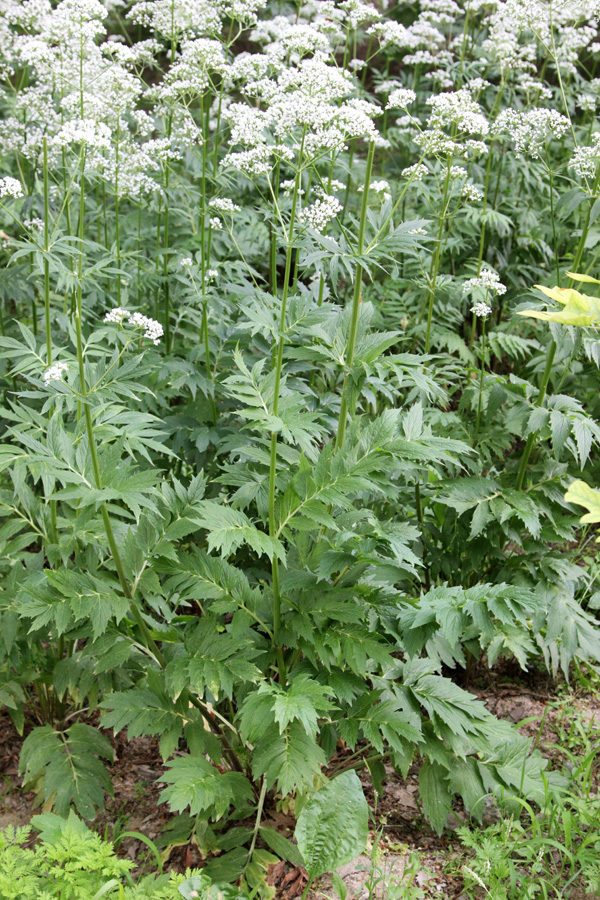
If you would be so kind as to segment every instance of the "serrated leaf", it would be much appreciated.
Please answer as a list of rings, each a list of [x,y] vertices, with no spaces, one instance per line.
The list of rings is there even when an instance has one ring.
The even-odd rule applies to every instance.
[[[209,550],[217,549],[224,558],[234,552],[245,543],[260,555],[266,554],[272,562],[275,556],[285,565],[285,551],[281,542],[277,539],[256,528],[244,513],[213,501],[201,501],[196,508],[200,511],[193,517],[196,524],[208,530],[208,546]]]
[[[112,793],[112,783],[101,758],[112,760],[113,752],[110,743],[97,729],[78,722],[64,732],[57,732],[49,725],[35,728],[23,743],[18,769],[28,781],[42,771],[43,775],[42,789],[45,800],[50,802],[59,815],[66,816],[73,803],[81,816],[88,819],[94,818],[97,809],[104,809],[104,791]]]
[[[161,793],[159,802],[168,802],[171,809],[180,813],[189,806],[191,815],[220,819],[232,805],[238,806],[253,798],[252,788],[247,778],[241,772],[228,772],[222,773],[214,766],[202,757],[186,755],[168,762],[169,770],[157,780],[168,785]]]
[[[419,795],[423,803],[424,811],[436,833],[441,834],[445,826],[448,815],[452,807],[450,790],[446,780],[447,772],[440,764],[426,760],[422,765],[419,771]]]

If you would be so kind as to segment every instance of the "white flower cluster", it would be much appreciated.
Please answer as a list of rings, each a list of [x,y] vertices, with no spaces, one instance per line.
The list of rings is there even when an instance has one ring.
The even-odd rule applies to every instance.
[[[92,148],[101,149],[109,149],[111,145],[111,129],[102,123],[92,120],[78,120],[71,120],[66,122],[55,137],[54,142],[57,147],[69,147],[75,144],[84,144]]]
[[[199,38],[184,43],[179,59],[170,69],[160,88],[161,99],[174,99],[199,96],[206,91],[215,75],[223,77],[227,71],[227,65],[223,47],[220,41]]]
[[[240,206],[236,204],[229,198],[215,198],[209,202],[209,207],[217,210],[220,212],[232,214],[240,211]]]
[[[21,184],[18,180],[10,176],[6,176],[0,179],[0,198],[7,197],[11,197],[18,198],[23,196],[23,192]]]
[[[494,126],[496,134],[508,133],[514,142],[517,154],[521,156],[527,155],[534,159],[539,158],[539,149],[549,136],[556,138],[562,137],[570,126],[567,118],[554,109],[539,108],[523,112],[508,108],[499,113]]]
[[[467,88],[452,92],[439,94],[430,98],[427,102],[432,108],[432,112],[428,120],[428,126],[433,129],[439,129],[443,127],[455,126],[458,131],[470,134],[486,135],[489,131],[489,124],[478,103],[474,100]]]
[[[491,269],[483,268],[478,276],[467,280],[463,285],[463,293],[471,293],[478,288],[482,288],[487,292],[497,295],[503,295],[507,289],[505,285],[501,282],[497,273]]]
[[[386,109],[393,109],[397,108],[401,109],[405,109],[416,100],[416,95],[414,91],[410,89],[401,88],[392,91],[389,96],[388,101],[386,105]]]
[[[479,201],[483,200],[484,195],[481,189],[475,185],[468,182],[463,185],[461,191],[461,196],[465,199],[472,201]]]
[[[486,318],[492,313],[492,308],[487,304],[483,301],[475,303],[471,308],[471,312],[476,316],[480,318]]]
[[[418,182],[422,181],[423,177],[428,173],[427,167],[420,162],[402,170],[401,176]]]
[[[594,178],[600,161],[600,133],[597,133],[592,136],[592,142],[589,146],[576,148],[570,161],[569,168],[575,172],[582,180]]]
[[[104,318],[104,322],[107,323],[122,324],[125,319],[130,317],[130,313],[127,309],[120,307],[116,307],[107,313]]]
[[[129,319],[129,324],[137,328],[143,329],[143,337],[149,339],[156,345],[160,344],[160,339],[164,333],[163,326],[157,321],[138,312],[134,312]]]
[[[128,319],[128,324],[137,329],[143,329],[143,337],[149,339],[156,345],[160,344],[160,339],[164,333],[163,326],[157,321],[138,312],[131,313],[130,311],[121,307],[116,307],[105,315],[104,322],[122,325]]]
[[[390,187],[388,181],[381,179],[370,182],[369,191],[374,193],[381,194],[389,195]],[[360,185],[357,192],[364,192],[364,186]]]
[[[299,215],[299,220],[317,231],[323,231],[328,223],[337,216],[342,209],[342,205],[335,196],[324,194],[322,197],[317,199],[309,206],[302,209]]]
[[[68,369],[68,364],[65,362],[58,362],[46,369],[43,376],[44,384],[47,387],[51,382],[62,380],[63,375]]]

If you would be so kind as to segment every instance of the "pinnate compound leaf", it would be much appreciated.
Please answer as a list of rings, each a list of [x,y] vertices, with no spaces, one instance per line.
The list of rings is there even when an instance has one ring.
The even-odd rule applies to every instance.
[[[154,691],[148,688],[141,687],[126,691],[110,693],[100,704],[102,708],[109,710],[102,718],[103,727],[113,729],[115,734],[127,727],[128,739],[143,735],[161,735],[159,747],[162,756],[165,760],[176,749],[185,721],[181,707],[177,707],[169,696],[161,690]]]
[[[312,796],[299,815],[295,831],[295,836],[307,870],[309,881],[352,860],[364,850],[368,836],[368,809],[359,778],[354,771],[347,771],[336,777]]]
[[[194,520],[200,526],[208,530],[208,544],[209,552],[216,548],[224,558],[244,544],[248,544],[259,555],[266,554],[272,562],[274,555],[285,564],[285,552],[283,546],[279,540],[258,529],[243,512],[222,505],[214,501],[201,501],[198,505],[200,512],[194,516]]]
[[[168,802],[171,809],[176,812],[181,812],[189,805],[191,814],[205,818],[220,819],[232,805],[237,806],[253,798],[251,785],[245,776],[238,772],[228,772],[222,773],[203,757],[186,755],[169,761],[169,771],[159,778],[159,782],[167,784],[160,797],[161,802]]]
[[[255,779],[265,775],[269,789],[276,783],[284,796],[289,794],[298,788],[302,790],[312,786],[314,777],[320,773],[327,760],[322,749],[298,721],[294,721],[281,734],[277,725],[273,725],[267,728],[255,744],[252,768]]]
[[[35,728],[23,743],[18,770],[23,773],[26,781],[43,773],[42,791],[45,801],[51,803],[58,815],[66,816],[72,803],[83,818],[93,819],[97,809],[104,809],[104,791],[112,792],[112,783],[101,758],[112,760],[113,752],[109,741],[97,729],[78,722],[64,732],[57,732],[49,725]]]

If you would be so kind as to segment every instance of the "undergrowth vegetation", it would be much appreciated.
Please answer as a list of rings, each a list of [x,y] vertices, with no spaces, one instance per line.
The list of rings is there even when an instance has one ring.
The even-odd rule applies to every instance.
[[[260,822],[265,806],[277,803],[299,815],[338,777],[366,767],[379,794],[387,760],[403,775],[418,763],[420,803],[433,828],[441,833],[455,798],[478,820],[490,795],[513,815],[502,840],[518,840],[517,816],[568,791],[568,777],[554,771],[514,726],[495,718],[466,688],[476,665],[514,658],[522,668],[541,663],[553,677],[600,661],[593,522],[600,520],[594,449],[600,441],[598,300],[572,287],[593,287],[600,250],[600,140],[595,122],[599,85],[598,0],[422,0],[415,2],[209,0],[3,0],[0,24],[1,383],[0,510],[0,700],[22,734],[21,772],[49,811],[93,820],[111,789],[109,731],[160,737],[162,798],[229,879],[258,890],[272,853],[295,860],[299,850]]]

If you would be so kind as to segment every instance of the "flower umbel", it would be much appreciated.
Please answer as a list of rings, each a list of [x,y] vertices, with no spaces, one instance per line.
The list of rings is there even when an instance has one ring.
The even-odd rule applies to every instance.
[[[147,338],[157,345],[160,343],[160,339],[164,333],[163,326],[157,321],[138,312],[131,313],[130,311],[121,307],[116,307],[105,315],[104,322],[122,325],[127,319],[129,325],[139,329],[144,329],[143,337]]]
[[[64,373],[68,371],[68,364],[65,362],[58,362],[47,368],[43,376],[45,386],[48,386],[51,382],[63,380]]]

